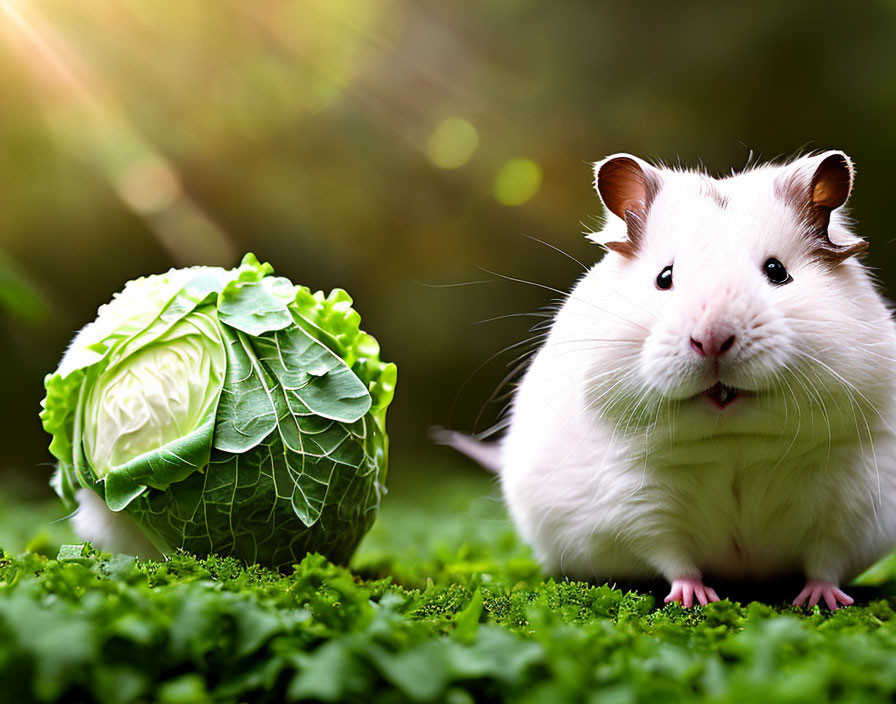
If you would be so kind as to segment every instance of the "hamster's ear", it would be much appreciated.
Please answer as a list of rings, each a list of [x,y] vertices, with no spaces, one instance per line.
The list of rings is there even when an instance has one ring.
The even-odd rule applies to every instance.
[[[615,154],[594,165],[594,185],[606,209],[625,222],[627,234],[626,240],[601,242],[605,247],[629,257],[635,255],[642,241],[649,209],[662,183],[658,171],[642,160],[628,154]]]
[[[829,235],[832,212],[845,204],[851,192],[854,179],[854,169],[851,159],[842,151],[829,151],[802,158],[785,168],[785,172],[775,181],[775,194],[794,208],[805,222],[807,235],[810,239],[813,253],[821,260],[830,265],[836,265],[848,258],[866,251],[869,245],[843,228],[837,233],[837,240],[848,240],[842,244],[832,242]]]
[[[829,151],[813,159],[815,168],[811,183],[810,203],[812,207],[827,210],[828,216],[832,210],[845,204],[851,192],[854,176],[854,168],[851,160],[845,153],[838,151]]]

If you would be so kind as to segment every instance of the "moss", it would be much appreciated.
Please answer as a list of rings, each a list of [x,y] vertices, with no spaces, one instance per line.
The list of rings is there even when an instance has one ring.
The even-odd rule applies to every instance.
[[[9,701],[193,702],[284,701],[606,701],[614,702],[749,701],[889,701],[896,692],[896,618],[891,601],[882,597],[836,612],[794,609],[783,604],[723,602],[689,610],[673,605],[657,608],[654,594],[602,585],[543,578],[483,481],[471,477],[432,491],[398,491],[384,505],[383,515],[349,571],[312,554],[286,576],[228,558],[197,559],[183,553],[164,563],[100,554],[88,547],[65,547],[57,557],[28,553],[0,558],[0,674]]]

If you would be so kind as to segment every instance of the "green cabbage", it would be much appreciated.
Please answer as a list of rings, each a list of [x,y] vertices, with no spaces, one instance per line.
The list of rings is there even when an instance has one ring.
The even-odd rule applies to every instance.
[[[360,319],[347,293],[337,288],[326,297],[273,275],[272,268],[248,254],[236,270],[207,267],[182,269],[129,282],[76,337],[56,372],[47,376],[41,421],[52,438],[50,449],[59,462],[51,484],[70,506],[79,488],[93,489],[112,511],[126,511],[164,554],[178,547],[195,554],[221,553],[277,567],[289,566],[313,550],[344,564],[374,521],[384,487],[388,449],[384,415],[395,391],[396,366],[380,361],[377,341],[359,329]]]

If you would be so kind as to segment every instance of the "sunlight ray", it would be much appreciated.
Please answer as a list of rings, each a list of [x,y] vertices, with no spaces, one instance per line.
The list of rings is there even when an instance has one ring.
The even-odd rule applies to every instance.
[[[0,24],[23,69],[29,74],[36,88],[35,92],[51,130],[64,148],[76,150],[104,175],[122,204],[141,219],[175,264],[231,264],[238,257],[236,247],[228,236],[201,207],[184,192],[181,175],[173,162],[152,146],[126,119],[98,74],[81,61],[70,43],[49,25],[34,6],[0,0]]]

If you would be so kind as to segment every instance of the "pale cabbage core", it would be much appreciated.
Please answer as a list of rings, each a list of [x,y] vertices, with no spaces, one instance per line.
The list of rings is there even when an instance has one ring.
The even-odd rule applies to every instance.
[[[141,455],[183,438],[214,416],[226,369],[225,351],[214,321],[204,313],[194,311],[151,344],[138,348],[104,371],[91,389],[84,408],[83,451],[89,464],[100,478]]]
[[[99,307],[97,319],[84,327],[75,338],[64,355],[57,373],[64,377],[68,376],[74,369],[86,367],[101,359],[102,355],[90,347],[111,337],[124,336],[136,333],[152,322],[169,300],[191,280],[201,274],[223,278],[222,270],[211,267],[192,267],[183,269],[173,269],[166,273],[145,277],[128,282],[122,291],[114,295],[111,301]]]

